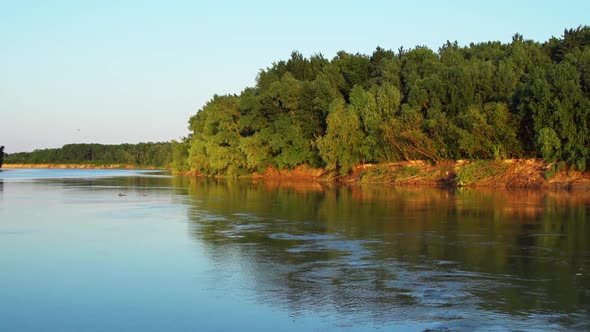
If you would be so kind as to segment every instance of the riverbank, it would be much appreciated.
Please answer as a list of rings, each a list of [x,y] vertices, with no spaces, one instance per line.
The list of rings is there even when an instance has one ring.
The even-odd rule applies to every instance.
[[[356,166],[348,176],[341,176],[337,171],[331,171],[321,168],[313,168],[303,165],[291,170],[279,170],[270,168],[261,173],[256,173],[240,177],[247,178],[278,181],[294,181],[381,184],[391,184],[401,186],[424,186],[444,188],[473,187],[515,189],[546,189],[580,191],[590,191],[590,171],[583,172],[568,170],[563,164],[555,163],[549,163],[540,159],[509,159],[493,161],[483,160],[476,161],[460,160],[446,160],[434,164],[424,161],[410,161],[382,164],[365,164]],[[117,164],[105,165],[79,164],[5,164],[3,168],[54,168],[71,169],[75,168],[84,169],[161,169],[154,167],[139,167],[132,165]]]
[[[263,173],[251,175],[254,178],[310,181],[329,181],[345,183],[382,183],[404,186],[427,186],[445,188],[470,187],[478,187],[516,189],[551,189],[581,191],[590,191],[590,172],[581,172],[569,170],[562,164],[548,163],[539,159],[509,159],[496,161],[480,161],[452,160],[442,161],[434,164],[424,161],[411,161],[382,164],[366,164],[355,167],[352,173],[346,176],[340,176],[337,172],[333,172],[301,166],[293,170],[281,170],[269,169]]]
[[[66,169],[137,169],[158,170],[163,168],[139,166],[120,164],[99,165],[89,164],[52,164],[46,163],[44,164],[3,164],[2,168],[43,168]]]

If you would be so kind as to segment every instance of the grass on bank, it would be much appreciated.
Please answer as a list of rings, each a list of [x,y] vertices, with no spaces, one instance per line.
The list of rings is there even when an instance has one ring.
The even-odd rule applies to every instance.
[[[509,166],[506,162],[494,160],[478,160],[476,161],[468,162],[458,167],[456,171],[456,183],[458,187],[466,186],[485,179],[494,178],[500,178],[504,176],[509,167]]]

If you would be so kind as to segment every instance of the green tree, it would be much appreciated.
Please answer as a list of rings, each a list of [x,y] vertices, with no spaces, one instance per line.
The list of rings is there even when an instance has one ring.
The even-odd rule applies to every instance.
[[[436,161],[440,159],[440,153],[437,149],[435,141],[423,130],[424,124],[424,120],[420,111],[403,104],[401,114],[397,117],[392,118],[385,124],[384,136],[391,150],[390,158],[392,161],[407,160],[425,160]]]
[[[330,112],[327,120],[328,126],[326,135],[319,138],[317,143],[320,155],[327,165],[327,169],[332,170],[339,170],[342,175],[345,175],[352,171],[353,167],[362,161],[362,154],[361,150],[364,138],[361,126],[361,122],[357,113],[348,109],[343,99],[337,99],[330,105]]]
[[[320,54],[307,58],[297,51],[293,52],[288,60],[276,62],[259,72],[255,86],[244,90],[239,96],[216,96],[190,120],[187,163],[192,170],[207,174],[235,174],[245,171],[260,171],[268,167],[292,168],[302,164],[321,165],[347,173],[358,163],[419,159],[468,158],[542,157],[565,161],[584,170],[589,159],[590,65],[589,27],[565,30],[562,38],[553,38],[544,44],[526,39],[520,34],[514,35],[510,43],[485,42],[459,46],[457,42],[447,42],[436,52],[421,46],[408,50],[401,48],[396,52],[378,47],[370,56],[341,51],[329,61]],[[152,163],[156,147],[138,151],[124,150],[124,158],[130,157],[135,162]],[[103,155],[97,147],[84,151],[76,148],[68,158],[83,158],[96,160]]]
[[[240,117],[238,96],[220,96],[216,95],[211,101],[207,103],[199,113],[191,119],[190,126],[194,133],[191,138],[188,161],[191,171],[206,174],[219,174],[238,175],[246,169],[245,157],[239,147],[240,137],[240,130],[239,121]]]

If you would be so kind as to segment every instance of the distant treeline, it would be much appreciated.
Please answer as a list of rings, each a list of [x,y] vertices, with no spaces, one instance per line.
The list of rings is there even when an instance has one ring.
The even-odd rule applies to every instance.
[[[44,149],[36,150],[32,152],[25,152],[9,154],[5,156],[5,163],[10,164],[78,164],[107,165],[112,165],[116,164],[143,167],[151,167],[166,168],[170,165],[172,158],[172,143],[141,143],[137,144],[124,144],[114,145],[92,144],[68,144],[60,148]]]
[[[341,51],[330,61],[320,54],[307,58],[295,51],[287,61],[280,61],[259,72],[255,86],[247,88],[238,95],[216,95],[190,119],[190,134],[183,142],[175,144],[173,167],[179,171],[232,175],[264,170],[268,167],[292,168],[302,164],[325,167],[345,174],[359,163],[378,163],[417,159],[436,161],[442,159],[491,159],[533,157],[564,161],[574,168],[584,171],[590,158],[590,26],[564,30],[563,36],[541,43],[525,39],[519,34],[514,35],[510,43],[488,42],[460,46],[455,42],[448,42],[435,51],[422,47],[394,51],[378,48],[370,55],[352,54]]]

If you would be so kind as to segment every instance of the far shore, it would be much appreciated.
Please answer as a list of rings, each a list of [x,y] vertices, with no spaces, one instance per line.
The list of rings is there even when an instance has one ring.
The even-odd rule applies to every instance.
[[[135,169],[158,170],[163,170],[165,169],[154,167],[142,167],[133,165],[117,164],[102,165],[86,164],[53,164],[46,163],[42,164],[3,164],[1,168],[37,168],[60,169]]]

